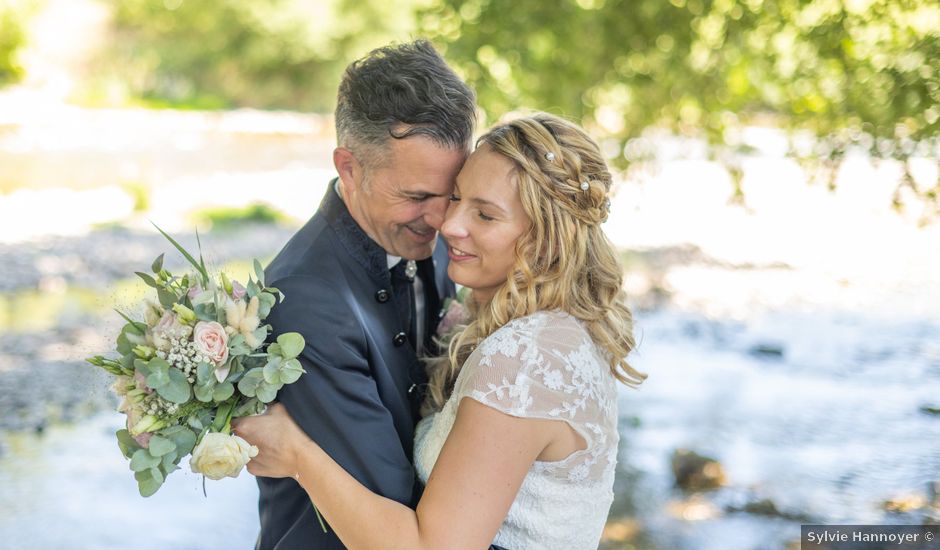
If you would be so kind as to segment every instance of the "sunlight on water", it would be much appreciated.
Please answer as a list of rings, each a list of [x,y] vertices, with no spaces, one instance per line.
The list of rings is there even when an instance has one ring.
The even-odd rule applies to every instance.
[[[239,478],[205,482],[208,497],[203,497],[201,477],[190,472],[186,463],[181,464],[182,470],[173,473],[156,495],[146,499],[140,497],[131,470],[117,448],[113,434],[120,426],[122,415],[109,413],[98,415],[74,426],[54,427],[38,438],[30,434],[7,436],[0,465],[0,538],[6,547],[19,549],[72,548],[104,549],[122,547],[156,549],[177,548],[248,548],[257,535],[257,489],[253,477],[244,472]]]

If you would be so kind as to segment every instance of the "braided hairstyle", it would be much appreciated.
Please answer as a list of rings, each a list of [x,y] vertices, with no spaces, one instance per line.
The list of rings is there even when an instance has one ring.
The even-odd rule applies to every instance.
[[[429,387],[422,413],[439,410],[451,393],[461,366],[478,343],[511,320],[543,310],[561,310],[584,322],[592,339],[606,354],[613,376],[624,384],[637,387],[647,376],[627,364],[626,358],[635,346],[632,316],[625,303],[622,271],[614,248],[599,225],[607,219],[612,177],[597,145],[579,126],[553,115],[539,113],[496,126],[478,139],[478,147],[487,147],[509,159],[514,165],[513,177],[523,208],[531,223],[515,245],[515,263],[506,281],[486,304],[470,303],[472,321],[447,338],[448,355],[427,360]]]

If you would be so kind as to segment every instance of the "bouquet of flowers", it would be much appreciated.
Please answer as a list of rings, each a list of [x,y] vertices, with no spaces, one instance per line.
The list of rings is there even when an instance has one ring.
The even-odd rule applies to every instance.
[[[211,479],[237,476],[258,450],[230,432],[232,418],[260,413],[283,385],[295,382],[304,372],[297,358],[306,343],[299,333],[284,333],[268,346],[265,342],[271,326],[262,324],[276,302],[285,298],[278,289],[266,287],[260,262],[254,261],[255,280],[250,278],[245,286],[221,273],[217,279],[210,277],[201,254],[198,261],[165,232],[157,228],[196,270],[179,278],[163,268],[163,253],[151,264],[153,275],[137,272],[140,278],[156,291],[157,301],[146,303],[143,322],[119,312],[127,322],[116,339],[117,358],[94,356],[87,361],[116,376],[112,389],[123,399],[118,410],[127,414],[126,428],[115,433],[122,454],[129,459],[142,496],[152,496],[184,457],[192,452],[191,470]]]

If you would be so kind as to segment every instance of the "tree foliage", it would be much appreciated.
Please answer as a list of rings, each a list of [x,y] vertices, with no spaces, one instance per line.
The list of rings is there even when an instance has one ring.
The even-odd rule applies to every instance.
[[[332,2],[309,0],[215,0],[208,2],[197,0],[110,0],[114,10],[115,42],[111,53],[113,70],[129,87],[131,94],[148,99],[150,103],[207,108],[253,107],[329,111],[334,107],[336,89],[342,71],[348,62],[414,25],[413,11],[407,1],[396,9],[388,2],[339,0]]]
[[[711,154],[739,175],[737,164],[749,146],[741,129],[752,125],[780,127],[791,135],[791,156],[830,174],[848,151],[861,150],[878,159],[908,160],[913,157],[937,158],[940,140],[940,5],[934,0],[442,0],[411,0],[393,3],[376,0],[213,0],[109,0],[115,8],[117,73],[130,84],[131,91],[150,100],[203,107],[247,106],[325,111],[333,109],[335,89],[344,66],[373,47],[419,34],[430,37],[477,90],[480,105],[491,120],[522,107],[546,110],[577,119],[601,139],[612,161],[625,168],[654,154],[643,134],[654,128],[706,141]],[[915,183],[908,169],[899,187],[938,206],[938,184]]]
[[[436,39],[478,92],[481,105],[491,117],[524,106],[562,113],[619,140],[614,156],[621,165],[642,159],[648,150],[630,146],[650,127],[662,127],[680,134],[707,138],[713,154],[734,163],[732,154],[746,149],[739,132],[744,125],[767,124],[815,137],[805,149],[794,139],[791,155],[831,166],[850,150],[860,148],[875,158],[937,157],[940,122],[940,5],[933,0],[569,0],[548,3],[539,0],[442,0],[420,13],[421,28]],[[936,205],[938,187],[916,188],[908,170],[903,183]]]
[[[17,82],[24,76],[24,70],[19,59],[19,55],[26,42],[26,37],[24,28],[26,20],[29,14],[28,5],[0,0],[0,86]]]

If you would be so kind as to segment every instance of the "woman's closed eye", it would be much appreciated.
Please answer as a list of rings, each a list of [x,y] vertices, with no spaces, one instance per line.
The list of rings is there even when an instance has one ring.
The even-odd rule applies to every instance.
[[[461,199],[457,194],[453,193],[449,196],[449,201],[452,202],[460,202]]]
[[[482,211],[478,211],[478,216],[481,220],[486,221],[493,221],[495,218],[492,217],[487,215]]]

